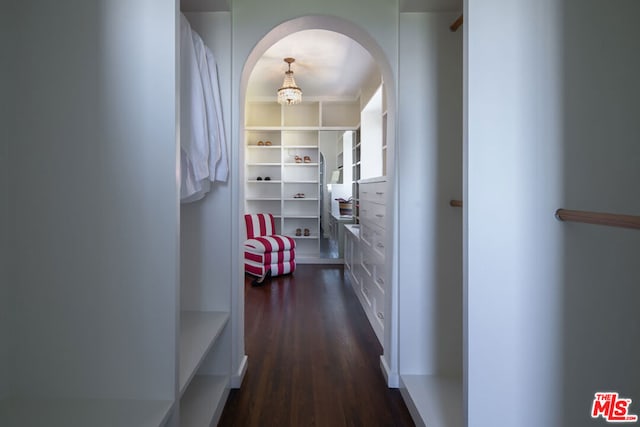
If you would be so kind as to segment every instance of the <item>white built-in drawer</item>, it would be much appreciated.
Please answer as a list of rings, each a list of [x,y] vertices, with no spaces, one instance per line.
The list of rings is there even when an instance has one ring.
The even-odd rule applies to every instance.
[[[370,280],[363,280],[360,286],[360,290],[363,297],[370,311],[373,307],[373,294],[372,289],[370,284]]]
[[[373,313],[376,319],[380,326],[384,327],[385,303],[385,298],[383,293],[375,286],[369,291],[370,296],[369,298],[372,304]]]
[[[386,292],[386,274],[385,261],[384,257],[376,256],[373,261],[374,266],[373,281],[374,283],[381,291],[384,295]]]
[[[371,247],[376,253],[384,258],[386,254],[386,234],[384,229],[376,226],[372,226],[371,228],[373,232],[373,237],[371,243]]]
[[[375,227],[371,222],[365,221],[360,224],[360,242],[366,246],[372,248],[374,244],[376,237],[376,232]]]
[[[386,204],[387,196],[387,186],[386,182],[372,182],[370,183],[361,183],[359,186],[359,192],[361,200],[377,202],[377,203]]]
[[[374,275],[375,271],[376,256],[374,255],[373,250],[369,248],[363,247],[362,253],[361,264],[362,269],[365,273],[366,278],[373,280]]]
[[[361,222],[365,223],[370,222],[377,225],[382,228],[385,228],[385,223],[386,209],[385,205],[379,204],[378,203],[362,201],[360,208],[360,212]]]

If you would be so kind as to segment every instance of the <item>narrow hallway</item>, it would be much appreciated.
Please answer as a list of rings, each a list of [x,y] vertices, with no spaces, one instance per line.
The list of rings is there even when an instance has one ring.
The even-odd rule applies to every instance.
[[[219,424],[219,426],[414,426],[413,422],[398,390],[387,388],[379,366],[379,359],[382,349],[361,308],[342,266],[318,265],[299,265],[294,275],[274,278],[263,287],[254,288],[249,285],[250,279],[245,279],[245,328],[246,350],[249,357],[249,367],[241,389],[232,390]]]

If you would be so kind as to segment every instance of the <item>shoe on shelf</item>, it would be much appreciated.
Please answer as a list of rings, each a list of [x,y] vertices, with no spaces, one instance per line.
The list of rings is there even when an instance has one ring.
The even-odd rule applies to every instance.
[[[304,156],[304,163],[311,163],[311,159],[310,156]]]
[[[272,179],[268,176],[267,176],[263,179],[266,181],[270,181]]]
[[[259,176],[255,179],[258,181],[262,181],[263,180],[262,177]]]
[[[260,140],[260,141],[257,142],[257,145],[260,146],[264,146],[265,144],[264,142]]]
[[[265,146],[272,146],[272,142],[268,140],[264,142]]]
[[[301,157],[296,155],[295,158],[295,163],[302,163],[302,161],[303,161]]]
[[[307,228],[305,228],[304,231],[304,236],[310,236],[310,230]]]
[[[301,236],[302,234],[302,230],[299,228],[297,228],[295,234],[297,236]]]

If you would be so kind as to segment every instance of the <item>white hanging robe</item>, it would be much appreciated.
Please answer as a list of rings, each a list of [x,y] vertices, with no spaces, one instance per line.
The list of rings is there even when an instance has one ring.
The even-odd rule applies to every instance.
[[[181,63],[182,67],[181,118],[181,148],[181,203],[187,203],[201,199],[210,188],[210,181],[226,181],[228,176],[228,164],[226,143],[216,63],[212,53],[197,33],[193,31],[185,17],[181,14]]]

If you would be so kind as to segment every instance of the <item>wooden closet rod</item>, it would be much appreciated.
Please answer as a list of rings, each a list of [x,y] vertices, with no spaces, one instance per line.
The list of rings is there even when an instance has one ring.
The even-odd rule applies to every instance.
[[[463,202],[460,200],[450,200],[450,206],[455,207],[461,207],[463,206]]]
[[[557,219],[563,221],[569,221],[600,225],[604,225],[625,228],[640,229],[640,216],[614,214],[564,209],[558,209],[555,214]]]
[[[457,31],[460,26],[462,26],[463,22],[463,15],[460,15],[450,26],[450,30],[453,32]]]

